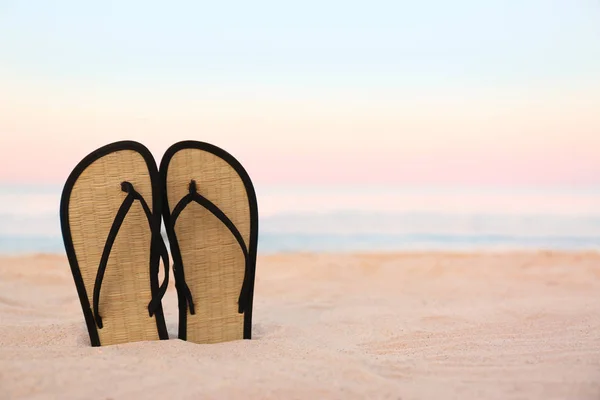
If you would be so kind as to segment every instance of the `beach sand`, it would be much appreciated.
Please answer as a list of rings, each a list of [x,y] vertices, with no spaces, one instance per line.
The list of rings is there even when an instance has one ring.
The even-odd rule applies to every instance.
[[[177,339],[95,348],[90,347],[81,309],[66,259],[60,256],[0,257],[0,399],[132,399],[136,398],[223,399],[600,399],[600,255],[593,253],[541,253],[339,255],[293,254],[258,257],[253,330],[255,340],[209,345],[192,344]],[[171,337],[177,337],[177,303],[173,287],[163,301]]]

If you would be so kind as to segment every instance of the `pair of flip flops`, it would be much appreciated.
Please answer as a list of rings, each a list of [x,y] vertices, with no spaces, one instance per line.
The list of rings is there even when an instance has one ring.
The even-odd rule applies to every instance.
[[[97,346],[169,338],[162,307],[162,299],[168,287],[170,256],[160,231],[163,218],[168,238],[179,308],[179,338],[197,343],[214,343],[251,338],[252,310],[258,234],[258,215],[255,191],[247,172],[233,156],[218,147],[202,142],[191,141],[179,142],[169,148],[163,158],[159,169],[150,151],[138,142],[124,141],[107,145],[91,153],[78,164],[68,178],[62,194],[60,212],[63,239],[92,345]],[[158,276],[162,259],[163,282]]]

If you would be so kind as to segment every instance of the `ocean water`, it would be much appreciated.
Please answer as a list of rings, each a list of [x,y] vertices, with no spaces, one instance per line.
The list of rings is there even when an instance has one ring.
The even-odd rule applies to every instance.
[[[347,186],[330,187],[286,186],[257,186],[260,218],[259,253],[292,252],[349,252],[443,250],[600,250],[600,188],[499,188]],[[0,185],[0,254],[45,253],[64,253],[58,214],[61,186],[46,186]]]

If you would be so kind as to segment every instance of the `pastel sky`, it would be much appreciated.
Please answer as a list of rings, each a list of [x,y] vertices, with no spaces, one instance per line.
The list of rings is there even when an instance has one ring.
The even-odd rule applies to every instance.
[[[600,185],[600,3],[596,0],[544,0],[300,1],[178,1],[162,2],[127,0],[97,2],[0,0],[0,182],[62,182],[75,164],[90,151],[109,142],[128,138],[146,143],[158,159],[172,142],[184,139],[209,141],[228,150],[242,161],[256,182],[329,184],[356,183],[401,184]]]

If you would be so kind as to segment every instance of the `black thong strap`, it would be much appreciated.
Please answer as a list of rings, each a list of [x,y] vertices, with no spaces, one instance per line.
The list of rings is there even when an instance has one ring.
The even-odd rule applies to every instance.
[[[101,258],[95,281],[93,296],[93,313],[96,324],[99,329],[103,328],[102,318],[99,313],[100,290],[111,251],[121,226],[125,218],[131,207],[136,200],[140,202],[148,220],[149,224],[152,230],[152,214],[145,200],[134,188],[130,182],[123,182],[121,185],[121,191],[128,193],[121,205],[117,213],[110,230],[107,238]],[[157,293],[153,293],[152,298],[148,305],[149,316],[152,317],[157,310],[166,291],[168,286],[169,276],[169,261],[168,252],[166,246],[159,235],[154,232],[152,234],[152,251],[158,251],[163,261],[165,272],[165,278]],[[152,261],[155,258],[151,257]]]
[[[173,210],[171,217],[172,230],[174,233],[174,228],[178,218],[183,210],[191,203],[194,202],[205,208],[224,224],[235,238],[243,253],[245,260],[245,267],[244,278],[238,301],[238,313],[244,313],[249,306],[250,298],[250,280],[249,282],[250,259],[247,247],[241,234],[231,220],[213,203],[202,195],[198,193],[196,183],[193,179],[189,185],[189,193],[180,200]],[[195,313],[192,295],[185,281],[180,286],[186,299],[192,315]]]

